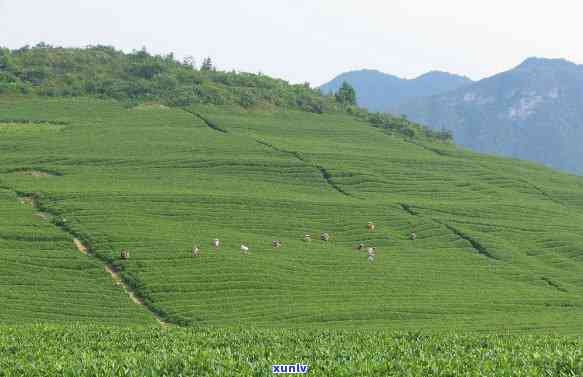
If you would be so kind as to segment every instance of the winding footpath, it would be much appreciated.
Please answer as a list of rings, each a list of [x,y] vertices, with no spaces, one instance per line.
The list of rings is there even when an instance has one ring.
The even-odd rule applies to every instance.
[[[163,326],[168,326],[168,323],[161,319],[157,314],[153,312],[144,304],[144,300],[137,295],[130,286],[125,283],[116,269],[112,264],[106,264],[105,269],[111,276],[116,285],[121,286],[130,298],[135,304],[143,306],[150,311],[159,323]],[[82,243],[78,238],[74,238],[73,242],[75,246],[79,251],[85,255],[90,255],[89,248]]]
[[[107,263],[104,268],[111,276],[116,285],[120,286],[134,303],[142,306],[153,315],[160,325],[164,327],[170,325],[160,317],[157,313],[152,310],[145,304],[143,299],[125,282],[115,267],[112,263]],[[40,217],[44,220],[50,220],[51,216],[49,213],[41,211],[38,204],[38,200],[33,196],[19,196],[19,200],[22,204],[29,205],[33,208],[35,215]],[[84,244],[81,240],[77,238],[64,228],[58,227],[71,236],[73,236],[73,242],[76,249],[83,254],[90,257],[95,256],[91,251],[91,248]]]
[[[149,310],[156,319],[160,325],[165,326],[169,324],[163,320],[155,313],[148,309],[144,303],[144,300],[135,293],[131,287],[124,282],[119,273],[112,264],[109,263],[105,265],[105,271],[109,272],[111,278],[115,283],[117,285],[121,286],[123,289],[134,303],[134,304],[142,306]],[[73,242],[76,248],[82,253],[86,255],[91,255],[88,247],[83,244],[78,238],[73,238]]]

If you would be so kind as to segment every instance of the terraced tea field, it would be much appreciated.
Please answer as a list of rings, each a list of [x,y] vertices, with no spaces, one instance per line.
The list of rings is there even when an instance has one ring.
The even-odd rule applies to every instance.
[[[580,334],[583,314],[583,180],[526,162],[473,154],[448,144],[405,139],[344,115],[320,115],[291,111],[244,111],[238,108],[201,106],[184,109],[150,106],[128,109],[115,102],[81,99],[0,99],[0,128],[0,220],[1,300],[0,321],[17,323],[35,320],[50,322],[93,320],[106,323],[155,324],[154,312],[168,322],[182,325],[282,327],[379,327],[409,330],[537,331]],[[145,305],[136,305],[103,268],[109,263]],[[374,263],[354,247],[361,242],[378,247]],[[87,256],[76,250],[72,240],[77,237],[90,252]],[[320,232],[331,233],[331,242],[316,241]],[[241,241],[250,245],[248,256],[238,252]],[[212,238],[222,239],[219,251],[209,246]],[[193,242],[201,248],[201,256],[191,257]],[[119,253],[127,247],[132,257],[121,261]],[[377,232],[367,233],[367,221],[377,224]],[[283,248],[272,249],[271,240],[282,239]],[[311,244],[301,241],[304,234],[314,235]],[[415,241],[408,239],[411,232],[418,234]],[[24,202],[33,197],[36,207]]]
[[[64,322],[87,321],[93,323],[114,323],[123,322],[148,324],[153,322],[150,313],[131,304],[128,298],[103,271],[103,263],[93,258],[88,258],[77,251],[72,243],[69,235],[51,224],[34,212],[25,200],[19,200],[15,194],[5,189],[0,189],[1,217],[0,247],[2,251],[2,263],[0,263],[0,272],[2,287],[0,291],[0,323],[25,322]]]

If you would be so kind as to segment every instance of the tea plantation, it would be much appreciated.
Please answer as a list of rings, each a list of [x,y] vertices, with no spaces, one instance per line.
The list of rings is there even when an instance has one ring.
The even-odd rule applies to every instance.
[[[354,376],[565,376],[581,375],[583,371],[582,351],[583,341],[579,338],[544,335],[489,335],[485,336],[446,334],[440,335],[363,330],[254,329],[172,328],[166,329],[76,325],[0,326],[0,355],[8,357],[0,357],[0,375],[8,377],[115,376],[147,377],[152,376],[272,376],[272,364],[300,364],[308,367],[307,375],[343,377]]]
[[[392,330],[434,333],[529,333],[581,335],[583,320],[583,179],[526,162],[474,154],[450,144],[419,138],[409,139],[348,115],[312,113],[278,109],[249,110],[234,106],[193,105],[185,108],[170,108],[152,103],[129,108],[111,100],[6,96],[0,98],[0,376],[32,375],[270,375],[270,363],[304,361],[324,375],[485,375],[497,367],[509,369],[509,375],[535,375],[543,369],[563,376],[580,369],[580,338],[512,335],[397,335]],[[378,248],[372,264],[356,247],[360,242]],[[56,364],[42,364],[34,350],[46,349]],[[118,271],[127,289],[104,270],[106,265]],[[89,251],[80,254],[72,239],[79,239]],[[125,289],[133,290],[143,305],[133,303]],[[318,241],[320,231],[331,234],[330,242]],[[241,242],[250,247],[248,256],[238,252]],[[129,260],[119,259],[122,248],[131,251]],[[369,220],[378,226],[374,234],[366,231]],[[213,238],[222,240],[218,251],[210,246]],[[194,243],[201,249],[199,257],[190,255]],[[279,238],[284,246],[274,249],[270,243]],[[303,242],[304,234],[312,234],[313,242]],[[167,322],[161,331],[156,316]]]

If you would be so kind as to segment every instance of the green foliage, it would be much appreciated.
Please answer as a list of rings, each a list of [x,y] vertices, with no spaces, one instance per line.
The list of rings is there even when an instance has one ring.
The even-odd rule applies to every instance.
[[[426,140],[419,129],[413,139],[383,127],[370,127],[367,113],[315,114],[302,111],[250,111],[234,105],[194,105],[186,109],[164,107],[154,100],[127,109],[118,102],[81,98],[0,97],[0,113],[9,126],[0,136],[0,186],[7,191],[0,203],[0,276],[5,289],[0,290],[0,321],[9,322],[84,320],[110,323],[119,317],[121,324],[144,322],[145,309],[131,303],[103,269],[104,262],[112,262],[151,308],[172,322],[197,326],[381,327],[404,330],[532,331],[580,333],[583,302],[582,266],[583,200],[581,179],[522,162],[472,154],[447,143]],[[51,222],[35,216],[31,207],[18,203],[15,192],[39,193],[39,207],[57,217]],[[84,257],[72,247],[73,235],[88,241],[96,257]],[[354,248],[361,242],[376,246],[379,253],[372,264]],[[331,233],[332,242],[302,242],[303,234]],[[210,240],[219,237],[224,245],[218,252],[211,248]],[[120,261],[119,254],[124,247],[131,251],[131,260]],[[250,244],[249,256],[238,253],[241,241]],[[194,242],[201,248],[199,258],[189,255]],[[367,233],[367,221],[375,221],[377,232]],[[283,240],[283,248],[272,249],[272,239]],[[386,121],[407,125],[406,120],[397,118]],[[407,239],[413,230],[419,235],[414,242]],[[44,177],[29,172],[54,172]],[[57,132],[51,125],[65,126]]]
[[[449,143],[453,142],[453,136],[450,131],[444,130],[436,131],[412,122],[405,117],[396,117],[387,113],[371,113],[364,109],[355,107],[351,107],[347,111],[359,118],[368,122],[374,127],[383,129],[392,133],[396,133],[404,136],[410,139],[414,138]]]
[[[3,377],[122,376],[132,377],[181,376],[272,376],[272,364],[302,364],[308,366],[308,376],[420,376],[433,377],[456,376],[514,376],[518,377],[561,376],[577,376],[583,374],[583,339],[578,337],[542,336],[502,336],[446,334],[394,333],[381,330],[323,330],[218,328],[214,329],[164,329],[81,325],[59,326],[0,326],[0,370]]]
[[[333,100],[328,100],[326,105],[320,103],[326,100],[317,91],[301,85],[291,85],[286,82],[255,74],[217,71],[210,57],[204,60],[200,70],[193,69],[193,59],[188,59],[183,63],[176,61],[172,55],[162,56],[151,55],[144,49],[127,54],[106,46],[93,46],[85,48],[62,48],[40,44],[34,47],[26,47],[16,50],[0,49],[0,91],[5,92],[19,92],[32,90],[43,96],[81,96],[85,95],[116,99],[122,101],[139,101],[156,100],[174,106],[187,106],[194,103],[235,104],[247,107],[263,104],[320,112],[325,107],[330,111],[336,108]]]
[[[0,96],[0,323],[0,376],[126,376],[271,375],[271,363],[308,363],[313,375],[336,376],[581,375],[581,338],[541,335],[534,336],[456,335],[463,332],[580,334],[582,320],[583,180],[529,163],[474,154],[435,140],[448,135],[433,135],[407,120],[347,106],[346,113],[325,111],[332,98],[318,96],[297,102],[307,87],[300,84],[280,93],[268,85],[274,81],[259,75],[213,72],[213,80],[192,81],[192,91],[178,91],[182,78],[160,75],[146,79],[157,67],[143,62],[145,52],[137,52],[132,62],[136,79],[117,83],[122,102],[83,97],[55,98]],[[154,96],[150,101],[121,95],[153,81],[180,95],[166,98],[185,108],[166,107]],[[134,304],[103,268],[110,262],[148,307]],[[372,264],[354,247],[360,243],[376,246],[379,253]],[[252,105],[295,106],[296,110],[269,111],[241,108],[242,102]],[[332,234],[330,242],[302,242],[303,235],[324,232]],[[82,239],[94,255],[81,255],[72,244],[73,237]],[[154,312],[172,324],[167,328],[155,328]],[[75,92],[74,80],[67,86],[33,86]],[[242,256],[237,249],[242,241],[249,245],[251,253]],[[322,107],[322,114],[297,110],[303,106]],[[212,249],[208,241],[217,237],[223,242],[219,250]],[[392,333],[378,328],[406,331],[424,329],[424,333]],[[120,260],[119,250],[130,249],[130,260]],[[375,221],[377,232],[367,233],[366,222]],[[193,243],[201,246],[198,258],[190,255]],[[284,241],[282,248],[272,249],[272,239]],[[59,324],[29,326],[34,322]],[[42,45],[34,50],[52,50]]]
[[[201,70],[204,71],[211,71],[215,70],[212,60],[210,57],[208,57],[204,59],[202,64],[201,66]]]
[[[129,106],[134,106],[142,102],[156,101],[170,106],[185,107],[195,104],[236,105],[249,109],[266,108],[295,109],[319,114],[365,111],[356,107],[356,92],[346,82],[335,96],[325,95],[305,84],[294,85],[259,74],[218,71],[210,57],[204,59],[200,70],[195,69],[193,58],[188,58],[179,63],[172,54],[164,56],[151,55],[144,49],[127,54],[107,46],[92,46],[85,48],[59,48],[41,43],[33,47],[26,46],[18,50],[0,49],[0,94],[37,94],[50,97],[69,97],[90,96],[115,99]],[[430,130],[418,132],[422,127],[408,122],[391,129],[407,136],[422,134],[431,138],[435,136]]]
[[[353,87],[345,81],[344,81],[341,86],[338,90],[335,95],[336,100],[341,104],[351,106],[356,106],[356,93]]]

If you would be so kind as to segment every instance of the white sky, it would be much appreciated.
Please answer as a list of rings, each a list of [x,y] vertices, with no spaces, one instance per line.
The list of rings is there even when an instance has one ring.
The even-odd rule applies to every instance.
[[[151,53],[174,53],[178,57],[193,55],[198,64],[206,56],[211,56],[220,69],[260,72],[295,82],[309,81],[316,86],[347,70],[366,68],[376,69],[410,79],[430,70],[442,70],[465,75],[477,79],[511,68],[529,56],[562,57],[583,64],[583,50],[580,39],[583,34],[583,3],[571,0],[491,0],[487,1],[465,0],[192,0],[139,1],[135,0],[0,0],[0,46],[15,48],[43,41],[53,45],[80,46],[91,44],[106,44],[128,51],[145,46]]]

